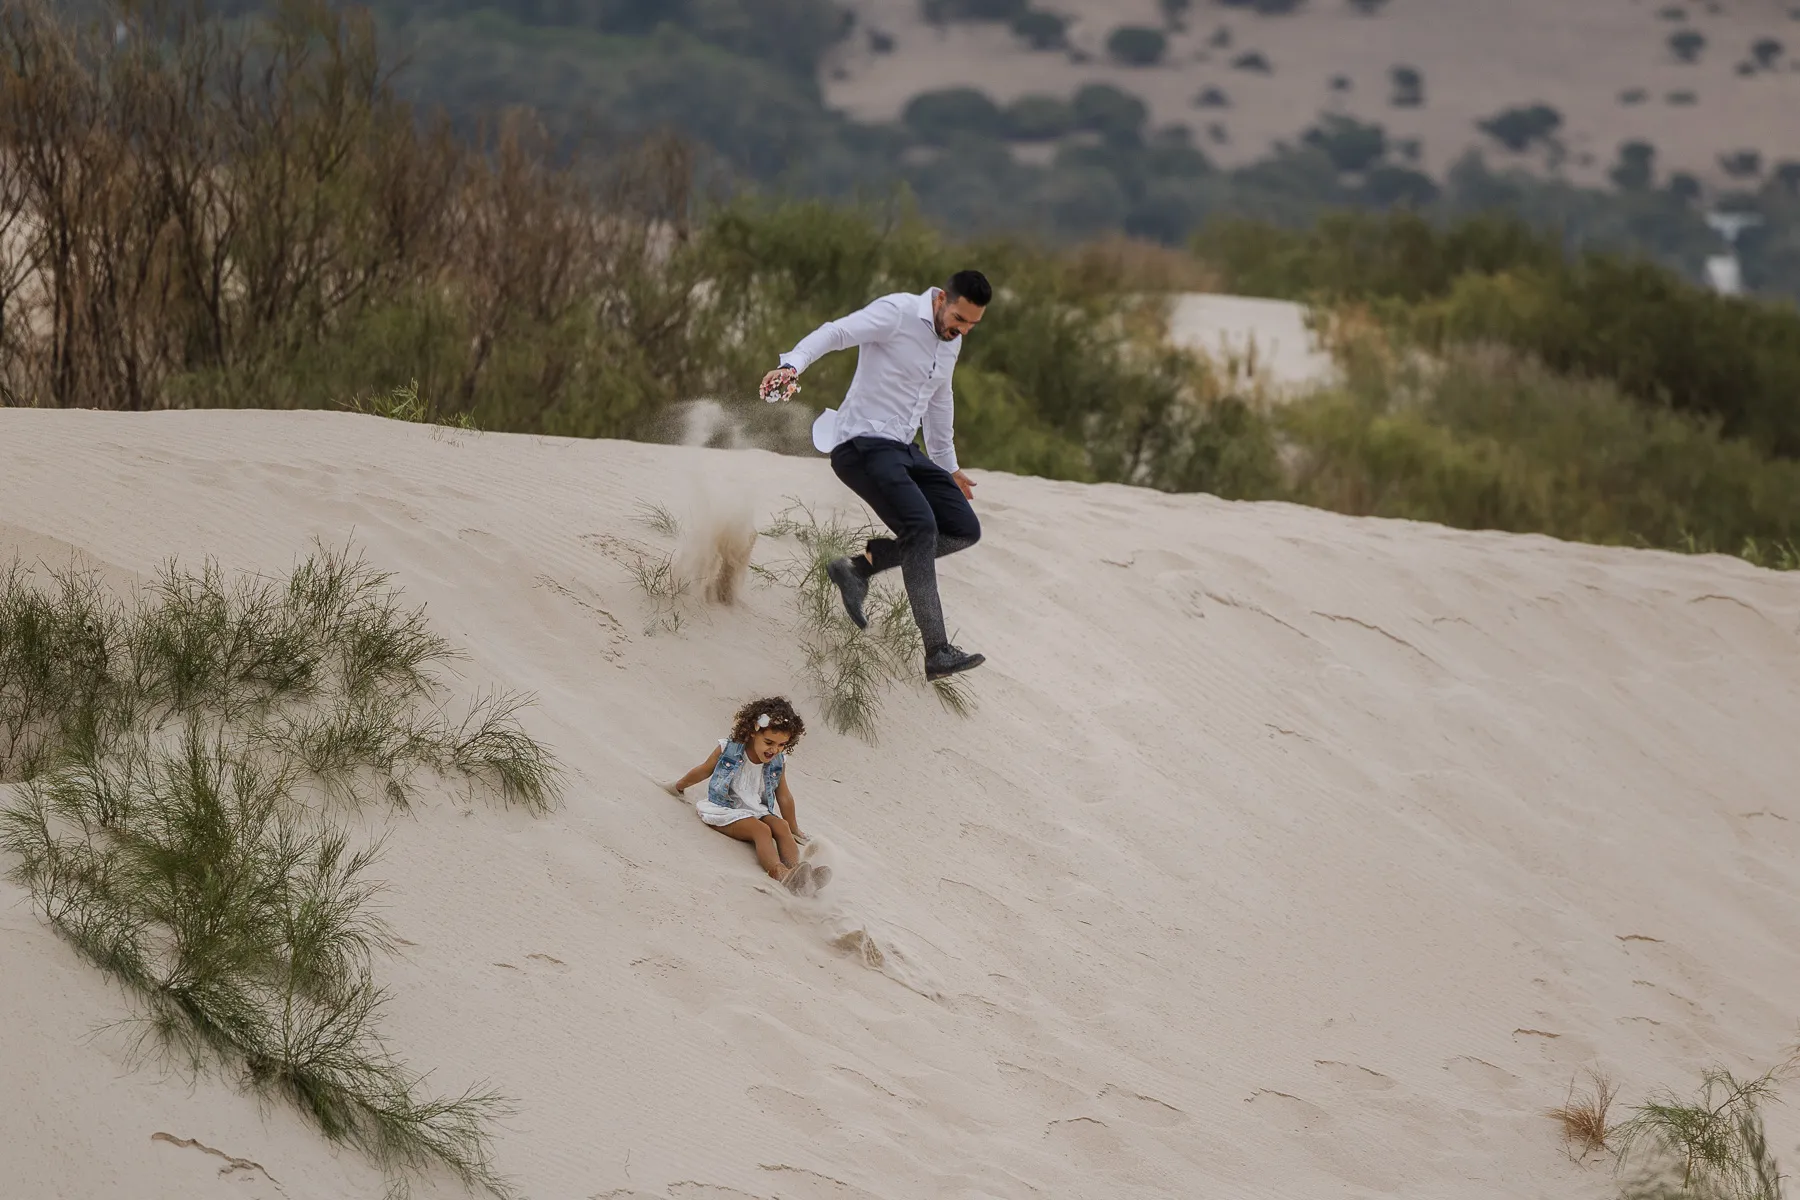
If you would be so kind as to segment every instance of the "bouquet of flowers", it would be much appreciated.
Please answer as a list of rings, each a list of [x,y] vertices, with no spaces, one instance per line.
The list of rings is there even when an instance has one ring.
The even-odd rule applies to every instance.
[[[778,371],[766,378],[760,389],[761,398],[768,403],[786,402],[801,390],[797,374]]]

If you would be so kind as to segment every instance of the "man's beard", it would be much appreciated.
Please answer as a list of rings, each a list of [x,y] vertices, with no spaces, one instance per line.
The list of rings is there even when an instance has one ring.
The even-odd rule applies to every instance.
[[[942,341],[947,342],[955,339],[956,335],[947,333],[944,325],[940,316],[934,313],[933,318],[934,331],[937,337]]]

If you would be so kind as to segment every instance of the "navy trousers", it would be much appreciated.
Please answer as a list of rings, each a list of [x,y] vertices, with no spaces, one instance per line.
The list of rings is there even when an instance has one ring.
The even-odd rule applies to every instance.
[[[832,450],[831,463],[839,479],[862,499],[896,536],[872,539],[867,545],[869,562],[857,568],[869,576],[897,567],[901,568],[909,601],[928,653],[948,643],[935,572],[935,559],[975,545],[981,537],[980,521],[951,474],[930,460],[916,445],[880,438],[856,437]]]

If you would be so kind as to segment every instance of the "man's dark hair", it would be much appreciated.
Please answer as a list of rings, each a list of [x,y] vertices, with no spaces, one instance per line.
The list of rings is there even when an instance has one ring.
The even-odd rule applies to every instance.
[[[947,301],[952,302],[958,299],[966,299],[977,307],[984,308],[991,302],[993,294],[991,284],[981,272],[972,270],[962,270],[952,275],[945,289]]]

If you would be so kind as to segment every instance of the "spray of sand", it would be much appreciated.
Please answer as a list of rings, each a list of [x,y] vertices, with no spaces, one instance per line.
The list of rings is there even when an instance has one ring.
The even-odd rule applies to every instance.
[[[869,886],[880,877],[880,865],[864,862],[850,847],[815,833],[806,851],[807,861],[832,868],[831,883],[815,895],[797,897],[783,893],[779,898],[796,922],[813,928],[828,945],[928,999],[940,1000],[944,993],[941,981],[926,964],[925,956],[915,948],[915,939],[881,914],[880,888]]]
[[[686,512],[681,516],[679,537],[670,565],[687,594],[699,596],[709,605],[733,606],[742,593],[758,533],[749,503],[742,498],[726,494],[704,479],[695,479]]]

